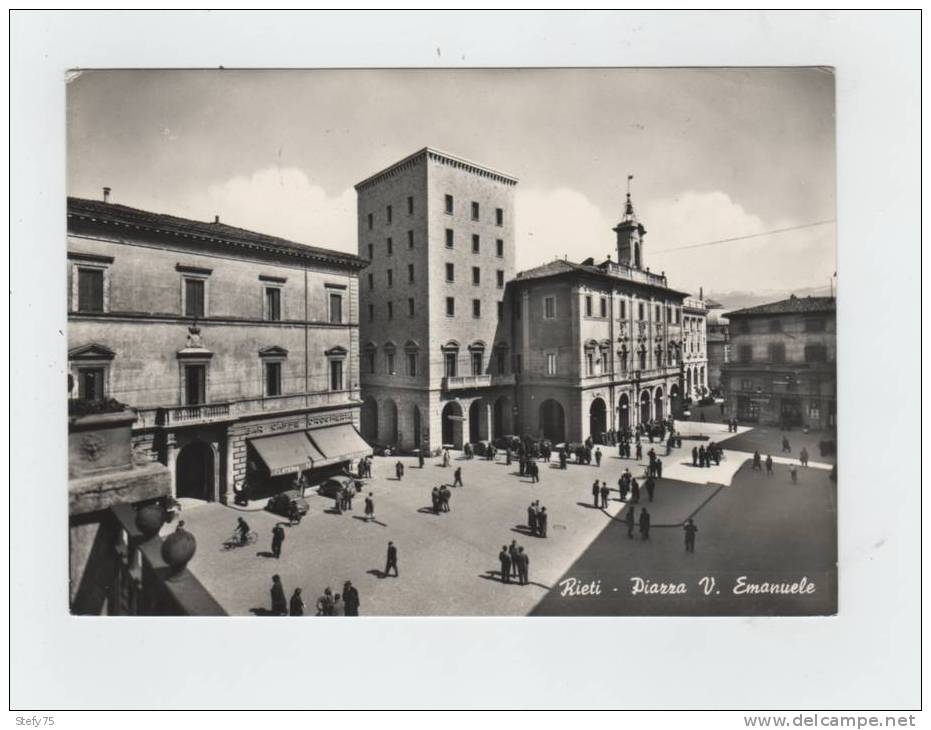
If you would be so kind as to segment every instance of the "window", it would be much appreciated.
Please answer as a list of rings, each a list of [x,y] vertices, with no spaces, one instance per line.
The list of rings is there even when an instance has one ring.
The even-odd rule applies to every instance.
[[[450,215],[453,214],[454,204],[453,195],[445,195],[445,212]]]
[[[496,239],[496,254],[498,258],[503,258],[504,254],[504,243],[502,239]]]
[[[408,264],[408,280],[410,283],[414,282],[414,265],[412,264]]]
[[[444,352],[444,372],[446,377],[457,377],[457,369],[458,351],[453,350]]]
[[[365,353],[367,372],[370,374],[375,374],[376,370],[376,352],[374,348],[368,348]]]
[[[674,322],[673,308],[671,306],[667,306],[667,310],[666,314],[667,316],[667,320],[670,324]]]
[[[472,299],[472,310],[473,318],[481,318],[481,299]]]
[[[497,304],[497,317],[499,320],[503,319],[504,310],[503,305],[503,301],[498,301]]]
[[[184,384],[185,388],[184,397],[184,405],[199,405],[206,402],[206,365],[197,365],[188,365],[184,366]]]
[[[473,285],[480,285],[481,277],[481,272],[480,267],[472,267],[472,281]]]
[[[646,370],[646,349],[641,349],[638,353],[638,366],[639,370]]]
[[[592,317],[592,297],[589,295],[585,295],[585,317]]]
[[[451,317],[455,316],[455,301],[453,297],[446,297],[446,316]]]
[[[495,219],[497,226],[503,226],[504,212],[502,208],[496,208],[496,212]]]
[[[369,261],[372,261],[374,258],[374,248],[372,244],[368,244],[367,246],[368,256]]]
[[[386,219],[388,223],[392,223],[393,213],[392,206],[387,204],[386,209]]]
[[[104,400],[105,396],[105,368],[99,367],[100,368],[80,368],[78,371],[78,397],[83,400],[96,401]]]
[[[551,296],[552,297],[544,297],[544,319],[552,319],[556,317],[556,298]]]
[[[265,395],[268,397],[280,396],[282,392],[281,385],[281,362],[267,362],[264,364],[265,376]]]
[[[804,349],[804,357],[806,362],[812,362],[821,363],[827,361],[827,349],[825,345],[813,344],[815,345],[806,345]]]
[[[626,301],[621,299],[620,304],[620,319],[623,319],[622,320],[626,318]]]
[[[804,332],[824,332],[826,328],[826,323],[824,318],[807,318],[804,323]]]
[[[641,320],[641,321],[645,319],[645,312],[644,305],[642,302],[638,303],[638,319]]]
[[[393,253],[393,240],[391,237],[387,237],[386,241],[386,245],[387,255],[391,256]]]
[[[339,391],[343,390],[343,360],[333,359],[329,362],[330,374],[330,391]]]
[[[471,219],[474,221],[478,221],[480,217],[479,210],[479,203],[473,201],[471,204]]]
[[[481,350],[471,351],[471,367],[472,375],[481,375],[483,371],[483,353]]]
[[[502,375],[506,374],[507,353],[504,347],[499,347],[496,352],[496,356],[497,374]]]
[[[83,312],[104,312],[104,270],[100,268],[87,268],[79,267],[77,271],[78,283],[78,297],[77,310]]]
[[[374,287],[374,277],[373,273],[368,273],[368,285],[371,291]]]
[[[408,307],[409,317],[413,318],[415,315],[415,302],[413,298],[408,298]]]
[[[329,296],[329,305],[330,309],[329,314],[329,322],[335,324],[340,324],[343,322],[342,299],[343,299],[342,294],[331,292]]]
[[[386,347],[385,355],[386,359],[386,373],[390,375],[396,374],[395,364],[396,352],[394,347]]]
[[[450,263],[445,264],[446,274],[446,282],[453,282],[455,279],[455,275],[454,264]]]
[[[655,321],[657,322],[661,322],[662,318],[661,308],[660,305],[656,305],[654,314],[655,316]]]
[[[608,303],[606,297],[601,297],[600,302],[600,317],[605,318],[607,317],[608,307]]]
[[[390,302],[387,302],[387,308],[388,318],[389,320],[393,320],[393,302],[388,301]]]
[[[752,345],[741,345],[738,349],[738,358],[740,362],[744,363],[748,363],[752,361]]]
[[[407,352],[407,375],[413,377],[417,375],[417,352]]]
[[[414,212],[414,198],[411,196],[407,196],[407,209],[408,215],[412,215]]]
[[[476,234],[471,235],[472,247],[472,252],[476,254],[480,252],[480,237]]]
[[[445,244],[447,248],[454,248],[454,233],[452,229],[445,229]]]
[[[587,350],[585,354],[586,360],[586,374],[590,376],[594,375],[594,352],[591,350]]]
[[[184,278],[184,294],[185,302],[184,311],[186,317],[202,318],[205,313],[205,279]]]
[[[372,212],[367,214],[367,219],[368,229],[372,231],[373,225],[373,216]]]
[[[782,332],[783,328],[781,319],[771,319],[768,323],[768,329],[770,333],[777,333]]]
[[[281,290],[277,287],[265,287],[265,319],[268,321],[281,321],[281,304],[280,300]]]
[[[387,279],[387,285],[389,288],[393,287],[393,270],[391,269],[387,269],[386,273]]]
[[[546,363],[546,375],[556,375],[558,367],[557,358],[557,353],[546,353],[545,357]]]
[[[785,361],[785,343],[771,343],[768,347],[769,360],[774,363],[781,363]]]
[[[374,305],[372,304],[368,304],[368,318],[369,322],[373,322],[374,320]]]
[[[409,250],[414,248],[414,231],[409,229],[407,233],[408,245]]]

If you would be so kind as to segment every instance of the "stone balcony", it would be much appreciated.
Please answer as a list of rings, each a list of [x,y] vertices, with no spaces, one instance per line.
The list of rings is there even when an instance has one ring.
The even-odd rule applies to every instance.
[[[448,376],[443,378],[442,385],[443,389],[447,391],[479,388],[501,386],[513,386],[516,382],[516,376],[513,374],[489,374],[454,376]]]

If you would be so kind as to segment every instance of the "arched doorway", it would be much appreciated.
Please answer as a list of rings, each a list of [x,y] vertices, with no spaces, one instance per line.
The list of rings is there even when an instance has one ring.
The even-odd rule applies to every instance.
[[[444,445],[450,445],[457,449],[461,449],[463,445],[463,421],[465,420],[461,405],[455,401],[450,401],[444,407],[442,413],[442,441]]]
[[[397,444],[399,435],[398,426],[398,407],[392,399],[387,399],[384,404],[385,426],[384,436],[387,444],[393,446]]]
[[[654,394],[654,416],[655,420],[659,421],[663,420],[665,416],[665,412],[663,394],[663,390],[661,387],[657,387]]]
[[[361,436],[370,443],[377,443],[378,435],[378,407],[377,402],[372,396],[366,396],[361,407],[360,416]]]
[[[640,423],[645,424],[651,419],[651,405],[650,390],[642,390],[640,397]]]
[[[593,400],[590,409],[589,436],[598,443],[602,443],[603,435],[607,430],[607,409],[605,401],[599,397]]]
[[[630,403],[628,395],[625,393],[620,396],[618,408],[618,426],[621,431],[630,427],[630,420],[631,416],[630,411]]]
[[[673,384],[670,388],[670,408],[671,414],[675,417],[680,417],[682,408],[681,405],[681,396],[679,387],[677,384]]]
[[[477,399],[472,402],[469,408],[469,441],[473,443],[488,440],[487,407],[486,402],[482,399]]]
[[[177,496],[199,499],[208,501],[213,499],[214,483],[214,456],[213,451],[209,445],[201,441],[194,441],[182,447],[177,458]]]
[[[540,405],[540,429],[544,438],[560,443],[565,441],[565,414],[562,405],[557,401],[553,399],[547,399]]]
[[[512,407],[510,398],[506,396],[501,396],[495,401],[493,409],[493,439],[512,433],[511,418]]]
[[[413,438],[413,445],[416,450],[422,448],[422,436],[421,413],[418,406],[414,404],[412,414]]]

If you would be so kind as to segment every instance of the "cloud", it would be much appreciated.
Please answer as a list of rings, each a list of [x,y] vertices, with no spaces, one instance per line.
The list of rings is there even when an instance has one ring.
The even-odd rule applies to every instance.
[[[238,176],[208,187],[203,201],[192,207],[212,211],[225,223],[300,242],[353,253],[357,253],[356,202],[355,190],[349,188],[334,196],[312,181],[304,171],[294,168],[265,168],[247,176]]]

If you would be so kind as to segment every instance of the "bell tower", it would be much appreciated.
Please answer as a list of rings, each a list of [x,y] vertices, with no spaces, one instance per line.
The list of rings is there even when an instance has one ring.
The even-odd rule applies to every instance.
[[[617,234],[617,246],[618,264],[626,265],[636,269],[642,269],[644,264],[643,247],[643,240],[646,230],[636,217],[631,199],[630,182],[633,178],[632,174],[628,175],[626,200],[622,219],[612,230]]]

